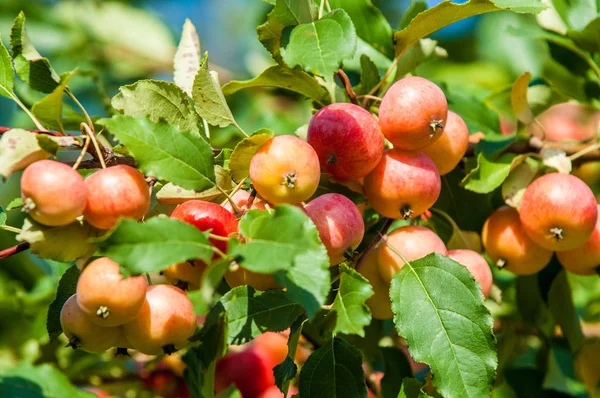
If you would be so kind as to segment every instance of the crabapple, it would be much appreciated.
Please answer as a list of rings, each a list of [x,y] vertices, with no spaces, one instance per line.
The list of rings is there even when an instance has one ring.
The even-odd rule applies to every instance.
[[[255,188],[262,198],[273,204],[285,203],[292,204],[298,204],[308,199],[316,192],[320,179],[320,172],[319,159],[314,149],[305,141],[297,137],[288,135],[283,135],[272,138],[264,143],[251,159],[249,171],[250,178]]]
[[[572,250],[559,252],[557,254],[558,260],[565,269],[575,274],[584,275],[593,275],[596,273],[595,268],[600,266],[600,218],[599,216],[591,236],[583,245]],[[599,210],[600,212],[600,206],[598,206]]]
[[[252,347],[255,347],[269,354],[272,358],[274,362],[278,364],[284,361],[288,354],[288,347],[289,329],[282,332],[265,332],[254,339],[250,343]],[[303,338],[301,335],[300,341],[297,347],[295,358],[295,363],[304,363],[310,354],[310,350],[302,345]]]
[[[281,287],[275,280],[272,274],[262,274],[250,271],[240,266],[235,270],[230,270],[225,273],[224,278],[230,287],[233,288],[244,285],[250,286],[257,290],[262,291],[273,289],[280,289]]]
[[[397,272],[404,266],[405,262],[403,258],[409,261],[417,260],[431,253],[438,253],[443,255],[447,255],[447,250],[443,241],[431,230],[425,227],[409,225],[401,227],[391,232],[384,243],[380,244],[377,250],[377,261],[381,277],[386,283],[390,283],[393,276]],[[397,252],[402,253],[401,257]]]
[[[74,348],[80,348],[87,351],[99,353],[107,350],[113,347],[117,342],[121,332],[119,328],[115,327],[101,327],[91,321],[87,314],[80,309],[77,303],[76,295],[72,295],[63,305],[60,316],[60,321],[62,329],[65,335],[69,340],[69,345]]]
[[[336,193],[328,193],[320,196],[314,199],[304,207],[307,214],[315,224],[319,233],[320,238],[326,248],[330,261],[330,266],[335,265],[345,260],[345,253],[352,253],[358,246],[363,239],[364,231],[364,221],[359,211],[354,203],[344,196]]]
[[[238,222],[234,215],[221,206],[215,203],[198,200],[191,200],[183,203],[176,207],[171,216],[171,217],[185,222],[194,226],[201,231],[209,231],[213,234],[218,236],[227,237],[238,230]],[[227,242],[211,238],[209,242],[222,251],[227,251]]]
[[[578,177],[583,181],[591,188],[595,195],[598,195],[600,192],[600,161],[587,161],[573,168],[572,175]]]
[[[528,236],[523,227],[520,220],[519,214],[516,209],[507,206],[503,206],[490,215],[486,221],[483,227],[481,236],[484,248],[492,261],[499,267],[518,275],[528,275],[536,273],[545,267],[550,261],[552,257],[552,251],[546,249],[538,245]]]
[[[379,109],[379,124],[384,135],[395,147],[407,150],[416,150],[421,149],[435,142],[441,135],[446,124],[448,108],[446,97],[441,89],[431,81],[420,77],[413,76],[402,79],[393,84],[384,96]]]
[[[519,210],[520,220],[525,230],[531,239],[539,245],[549,250],[560,251],[570,250],[582,245],[588,240],[592,233],[596,224],[598,213],[595,197],[590,188],[578,178],[568,174],[549,173],[533,181],[524,192]]]
[[[88,190],[87,201],[84,216],[88,223],[99,229],[111,229],[120,218],[139,220],[146,214],[150,205],[150,191],[143,174],[136,169],[126,165],[118,165],[99,170],[84,180]]]
[[[185,286],[185,290],[196,290],[200,288],[201,281],[203,272],[206,268],[206,264],[202,261],[198,260],[194,260],[193,262],[188,261],[174,264],[163,270],[163,274],[169,282],[180,287],[179,285]]]
[[[116,326],[124,324],[132,320],[141,308],[146,294],[146,279],[142,276],[133,276],[125,278],[120,273],[119,264],[106,257],[102,257],[93,261],[84,268],[77,283],[77,301],[82,311],[89,315],[91,321],[100,326]]]
[[[266,390],[275,384],[273,373],[273,367],[277,365],[273,360],[271,356],[259,349],[254,348],[250,348],[240,352],[231,352],[217,361],[215,376],[215,389],[217,394],[232,384],[238,388],[244,398],[258,398]]]
[[[68,166],[59,162],[50,160],[41,160],[29,165],[22,174],[21,181],[21,195],[24,204],[24,208],[35,221],[48,226],[59,226],[69,224],[82,215],[86,205],[87,189],[83,179],[75,170]]]
[[[385,217],[399,219],[409,219],[417,216],[424,212],[434,204],[438,198],[441,190],[441,179],[435,164],[428,156],[421,152],[411,152],[398,149],[391,149],[385,153],[381,161],[372,172],[364,178],[364,187],[368,202],[376,211]]]
[[[235,204],[241,209],[247,209],[248,202],[251,195],[247,191],[239,190],[231,197]],[[254,209],[265,210],[265,203],[259,197],[255,197],[250,208],[250,209]],[[234,214],[234,211],[229,200],[223,205],[223,209],[224,208]]]
[[[590,106],[574,103],[560,103],[549,108],[540,114],[537,118],[539,124],[533,123],[530,128],[532,135],[551,141],[583,141],[592,139],[598,135],[598,128],[600,124],[600,113]]]
[[[452,250],[448,251],[447,256],[453,260],[467,268],[481,287],[484,298],[488,298],[493,284],[493,278],[491,270],[486,260],[477,252],[470,250],[458,249],[460,250]]]
[[[193,304],[186,295],[184,291],[174,286],[166,285],[153,285],[148,287],[143,305],[136,317],[130,322],[125,324],[123,328],[128,340],[136,350],[148,355],[157,355],[165,353],[169,354],[186,346],[190,337],[194,334],[196,327],[196,316],[193,310]]]
[[[451,111],[448,111],[448,116],[445,128],[439,139],[421,150],[432,159],[436,166],[440,175],[445,175],[454,169],[458,164],[467,151],[469,140],[469,134],[467,125],[459,115]]]
[[[377,164],[381,158],[385,146],[379,123],[371,113],[357,105],[346,103],[334,103],[323,108],[312,117],[307,131],[307,141],[315,150],[318,155],[322,170],[340,180],[354,180],[362,177],[369,173]]]
[[[377,261],[377,255],[376,251],[371,251],[360,265],[357,271],[369,281],[375,294],[366,301],[366,304],[371,311],[373,318],[383,320],[393,318],[393,313],[391,307],[391,303],[389,295],[390,285],[391,284],[384,281],[380,274],[379,267]]]

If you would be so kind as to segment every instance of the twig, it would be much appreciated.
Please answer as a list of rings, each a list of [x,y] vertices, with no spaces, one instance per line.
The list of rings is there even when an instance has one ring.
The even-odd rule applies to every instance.
[[[600,149],[589,149],[597,144],[593,144],[577,142],[562,142],[542,141],[534,137],[527,141],[520,141],[512,144],[502,152],[507,153],[521,154],[534,153],[538,153],[545,148],[563,149],[567,155],[573,155],[585,151],[584,155],[577,155],[576,160],[600,160]],[[473,156],[475,152],[476,143],[469,143],[467,151],[465,155],[467,157]]]
[[[346,92],[349,96],[350,100],[353,104],[358,104],[358,102],[356,94],[353,90],[350,82],[348,77],[341,67],[336,73],[336,74],[340,79],[344,85]]]
[[[91,139],[89,138],[87,139],[86,139],[85,143],[81,151],[79,156],[76,161],[74,165],[72,166],[74,170],[77,170],[79,167],[84,157],[88,150]]]
[[[0,260],[7,258],[11,256],[19,253],[25,251],[30,248],[30,243],[28,242],[23,242],[19,244],[11,247],[4,250],[0,251]]]
[[[0,228],[0,230],[4,230],[10,232],[16,233],[18,234],[22,232],[22,230],[18,228],[13,227],[8,225],[1,225]]]
[[[364,94],[366,95],[360,95],[356,97],[359,99],[364,98],[372,100],[379,102],[383,101],[382,100],[382,98],[372,95]]]
[[[375,247],[387,232],[394,220],[395,219],[386,219],[385,223],[377,234],[369,244],[363,253],[356,262],[354,269],[359,269],[360,265],[363,263],[370,253]]]
[[[104,169],[107,167],[104,158],[104,153],[101,149],[100,145],[97,140],[94,134],[94,133],[89,125],[85,123],[81,123],[82,134],[83,133],[87,134],[87,135],[94,145],[95,150],[96,154],[95,158],[99,161],[102,168]]]

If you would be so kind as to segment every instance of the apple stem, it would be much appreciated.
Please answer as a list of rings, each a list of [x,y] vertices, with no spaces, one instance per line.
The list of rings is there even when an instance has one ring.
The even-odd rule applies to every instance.
[[[100,306],[97,310],[96,315],[101,318],[105,319],[110,315],[110,311],[108,307],[104,306]]]
[[[551,228],[549,232],[550,232],[552,236],[557,240],[555,241],[560,241],[564,239],[563,233],[563,229],[559,227],[555,227]]]
[[[413,211],[409,205],[404,205],[400,210],[401,213],[404,220],[410,220],[414,212]]]

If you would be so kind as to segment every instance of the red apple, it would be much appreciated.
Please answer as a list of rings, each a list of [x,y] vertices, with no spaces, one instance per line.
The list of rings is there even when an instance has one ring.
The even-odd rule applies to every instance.
[[[477,252],[470,250],[452,250],[448,252],[447,256],[467,268],[481,287],[483,294],[485,298],[489,297],[493,283],[493,278],[491,270],[486,260]]]
[[[536,136],[551,141],[583,141],[592,139],[598,135],[598,128],[600,124],[600,113],[591,106],[575,103],[560,103],[549,108],[537,117],[540,124],[533,123],[530,128],[530,132]]]
[[[251,348],[240,352],[231,352],[217,362],[215,380],[215,388],[218,393],[224,390],[229,386],[233,384],[239,389],[244,398],[258,398],[262,393],[275,384],[273,372],[273,367],[277,365],[270,355],[256,348]]]

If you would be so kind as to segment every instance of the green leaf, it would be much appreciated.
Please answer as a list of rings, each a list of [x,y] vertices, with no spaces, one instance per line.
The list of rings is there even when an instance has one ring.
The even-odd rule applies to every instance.
[[[223,93],[227,96],[245,88],[262,87],[268,87],[279,88],[295,92],[312,99],[321,105],[326,105],[330,102],[329,94],[325,88],[317,82],[315,78],[303,71],[296,69],[289,69],[279,65],[275,65],[266,69],[258,76],[250,80],[242,81],[231,81],[223,86]]]
[[[336,323],[332,333],[355,334],[364,337],[364,327],[371,323],[371,314],[369,309],[365,303],[374,293],[369,281],[352,268],[351,269],[343,263],[340,267],[340,282],[338,292],[330,310],[337,312]]]
[[[42,57],[31,42],[28,36],[25,24],[25,16],[22,11],[15,20],[11,28],[10,43],[12,48],[14,65],[17,75],[27,84],[35,90],[45,93],[50,93],[60,84],[60,78],[57,73],[53,70],[47,58]]]
[[[295,27],[290,34],[289,43],[282,51],[283,58],[287,64],[292,67],[299,65],[308,72],[325,77],[331,76],[339,67],[343,60],[352,58],[356,49],[357,42],[355,30],[351,20],[345,11],[336,9],[318,21],[308,24],[303,24]]]
[[[208,53],[205,53],[200,65],[198,72],[195,77],[192,90],[192,96],[195,102],[195,107],[199,115],[206,120],[209,124],[221,127],[225,127],[232,124],[237,125],[229,107],[227,103],[220,85],[217,72],[208,70]]]
[[[430,396],[422,392],[421,387],[422,383],[417,380],[413,378],[403,378],[402,381],[401,389],[397,395],[397,398],[426,398]]]
[[[8,211],[19,208],[23,207],[24,205],[23,201],[21,197],[18,197],[9,202],[9,203],[6,207],[6,211]]]
[[[236,182],[240,182],[246,179],[249,175],[250,162],[255,153],[259,150],[261,146],[273,136],[273,132],[267,129],[261,129],[249,137],[245,138],[237,144],[230,158],[229,165],[232,177]]]
[[[542,335],[549,337],[553,332],[555,327],[555,323],[550,312],[542,298],[540,288],[538,281],[538,275],[530,275],[526,276],[519,276],[516,280],[515,286],[516,288],[516,299],[517,307],[526,328],[534,328],[540,331]]]
[[[496,135],[500,135],[500,124],[498,114],[490,109],[484,102],[473,96],[466,93],[459,92],[456,90],[449,91],[445,89],[445,92],[448,102],[449,109],[455,112],[461,116],[467,125],[470,132],[482,132],[487,136]]]
[[[0,139],[0,175],[7,178],[16,171],[22,170],[32,163],[36,161],[48,158],[50,154],[46,152],[41,148],[35,135],[28,131],[20,129],[11,129],[3,134]]]
[[[215,185],[215,178],[212,151],[208,143],[192,133],[181,131],[176,127],[165,122],[153,123],[147,119],[138,119],[128,116],[118,115],[108,119],[102,119],[97,123],[107,127],[112,134],[126,147],[137,162],[138,166],[144,173],[175,184],[187,189],[201,191]]]
[[[497,365],[494,336],[492,330],[493,320],[489,312],[483,304],[483,296],[471,274],[466,268],[444,256],[437,254],[431,254],[421,259],[407,263],[392,279],[390,294],[395,325],[399,335],[406,338],[412,358],[418,362],[429,364],[432,370],[434,385],[442,396],[478,397],[490,395]]]
[[[12,61],[8,51],[4,45],[0,35],[0,96],[13,99],[15,96],[13,89],[14,87],[14,70],[12,65]]]
[[[399,25],[399,29],[402,30],[406,28],[416,16],[428,9],[426,1],[412,0],[409,6],[403,14]]]
[[[447,1],[439,4],[420,13],[413,18],[408,26],[395,34],[394,38],[396,45],[396,54],[400,54],[419,40],[428,36],[434,32],[457,21],[473,16],[489,12],[503,10],[508,10],[520,13],[538,13],[544,10],[545,7],[540,0],[472,0],[463,4],[458,4]]]
[[[373,61],[366,55],[362,54],[360,58],[361,71],[360,80],[360,86],[359,95],[362,95],[366,94],[378,84],[380,80],[379,70]]]
[[[525,155],[504,154],[494,161],[489,159],[481,153],[477,156],[477,167],[472,170],[463,180],[464,187],[469,190],[479,193],[487,193],[491,192],[502,185],[509,175],[511,171],[526,159]]]
[[[395,78],[397,80],[411,72],[420,65],[428,61],[437,60],[447,58],[448,55],[445,49],[438,46],[437,47],[438,41],[426,38],[425,39],[421,39],[407,50],[403,55],[397,66]]]
[[[588,51],[597,53],[600,52],[600,15],[587,24],[581,31],[573,30],[568,31],[567,34],[578,46]]]
[[[228,388],[222,391],[214,397],[217,398],[243,398],[240,391],[234,386],[236,385],[230,385]]]
[[[547,390],[557,391],[565,394],[569,396],[586,396],[586,386],[576,378],[574,365],[573,354],[564,343],[558,342],[552,342],[548,351],[546,375],[543,384],[543,388]]]
[[[273,369],[274,376],[275,378],[275,382],[279,389],[283,391],[283,385],[284,383],[294,379],[297,373],[298,368],[293,359],[288,356],[286,356],[283,362],[277,365]]]
[[[84,391],[71,384],[68,378],[55,367],[49,364],[44,364],[37,366],[25,363],[20,363],[19,365],[8,368],[0,373],[0,396],[5,397],[40,398],[57,398],[61,397],[78,398],[93,398],[97,396],[92,393]]]
[[[173,264],[189,260],[199,259],[209,264],[213,254],[213,248],[208,240],[207,233],[200,231],[193,226],[179,220],[161,217],[154,217],[143,223],[128,219],[122,219],[107,235],[97,242],[98,250],[101,255],[107,256],[119,264],[124,275],[136,275],[159,271]]]
[[[223,279],[224,274],[228,271],[231,261],[227,259],[213,264],[206,268],[202,275],[200,289],[193,291],[189,291],[187,294],[194,306],[194,312],[199,315],[202,315],[208,312],[216,299],[215,295],[220,284]]]
[[[56,293],[56,297],[50,305],[48,309],[46,323],[46,329],[51,342],[54,340],[62,333],[62,327],[60,321],[60,314],[64,304],[76,291],[77,282],[81,271],[74,264],[64,272],[60,279]]]
[[[359,350],[342,339],[334,338],[312,353],[302,368],[300,375],[299,390],[301,395],[313,398],[363,398],[367,394],[364,375],[362,367],[362,357]]]
[[[220,299],[213,311],[226,311],[227,315],[228,339],[228,344],[242,345],[267,331],[279,332],[287,329],[303,312],[302,307],[287,298],[285,292],[278,290],[257,291],[249,286],[240,286],[232,289]]]
[[[581,322],[573,302],[572,294],[567,275],[565,270],[561,270],[559,274],[553,280],[548,293],[548,307],[556,322],[560,327],[570,347],[572,353],[576,353],[582,345],[584,340],[584,336],[581,327]]]
[[[22,242],[26,241],[30,243],[30,252],[39,255],[41,258],[64,262],[71,262],[90,254],[94,253],[95,245],[87,240],[100,236],[101,232],[84,222],[76,221],[68,225],[56,227],[51,227],[38,224],[26,218],[23,225],[22,230],[16,237],[18,241]]]
[[[178,126],[180,130],[200,135],[205,138],[204,129],[199,128],[201,121],[194,108],[193,101],[185,92],[173,83],[157,80],[139,80],[135,84],[120,87],[118,94],[114,96],[111,102],[112,106],[126,115],[138,118],[147,118],[154,123],[158,123],[162,120]]]
[[[77,73],[77,68],[74,71],[65,73],[61,75],[61,82],[51,93],[33,105],[31,111],[42,124],[48,128],[60,131],[64,133],[63,118],[63,95],[69,90],[67,85],[73,76]]]
[[[387,20],[381,11],[372,4],[371,0],[329,0],[329,3],[332,8],[339,8],[343,9],[347,12],[356,28],[357,35],[367,43],[378,51],[391,58],[394,56],[394,48],[392,38],[392,30]]]
[[[385,373],[381,381],[381,395],[384,397],[396,397],[405,383],[405,379],[413,376],[410,364],[404,352],[394,347],[380,347],[383,356]]]
[[[194,79],[199,67],[201,60],[201,47],[199,38],[195,26],[187,17],[183,26],[181,38],[174,58],[174,83],[181,89],[191,97]]]
[[[560,17],[571,29],[578,30],[582,29],[600,13],[600,4],[592,0],[553,0],[553,5]]]
[[[524,193],[527,188],[535,178],[540,168],[540,164],[531,158],[527,158],[525,162],[521,164],[512,170],[507,178],[502,185],[502,196],[506,204],[517,209],[520,205]]]
[[[179,204],[189,200],[198,200],[211,201],[219,197],[223,196],[223,192],[229,192],[233,190],[234,186],[229,170],[225,169],[219,165],[215,165],[216,186],[199,192],[182,188],[171,183],[166,184],[156,193],[156,197],[159,203],[164,204]]]
[[[69,137],[54,137],[42,134],[35,134],[38,144],[42,149],[44,151],[54,156],[56,156],[61,145],[60,141],[64,138],[71,138]],[[66,144],[62,146],[67,146]]]
[[[298,346],[299,340],[302,334],[303,327],[307,320],[305,316],[299,316],[291,326],[287,344],[288,346],[288,353],[285,359],[282,363],[275,366],[273,370],[274,372],[275,383],[284,394],[286,396],[289,389],[290,381],[294,379],[297,373],[297,367],[294,362]]]
[[[518,120],[525,124],[529,124],[533,122],[534,116],[530,108],[527,96],[529,84],[532,76],[530,72],[525,72],[516,80],[512,87],[511,94],[511,105],[514,114]]]

